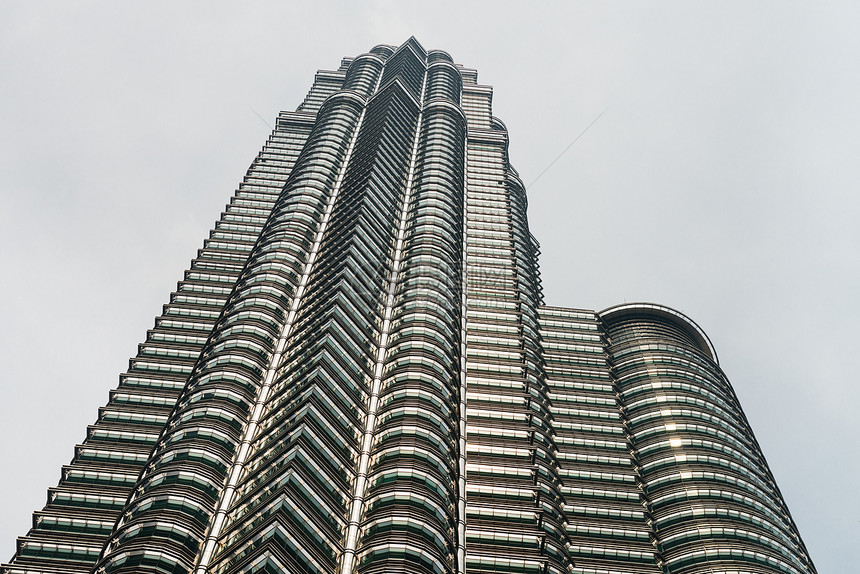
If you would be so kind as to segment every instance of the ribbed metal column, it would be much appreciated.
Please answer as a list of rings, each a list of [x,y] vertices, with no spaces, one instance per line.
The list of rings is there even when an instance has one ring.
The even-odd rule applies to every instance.
[[[457,105],[459,97],[459,74],[453,65],[430,53],[421,125],[415,141],[415,166],[408,209],[404,212],[402,259],[396,284],[390,339],[381,383],[377,425],[374,441],[357,558],[359,572],[451,572],[455,571],[457,472],[459,333],[453,328],[459,320],[459,284],[462,175],[465,120]]]

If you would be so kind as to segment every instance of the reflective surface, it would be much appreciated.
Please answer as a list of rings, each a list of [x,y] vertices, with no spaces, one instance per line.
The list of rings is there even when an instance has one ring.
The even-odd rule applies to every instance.
[[[528,230],[526,192],[509,159],[505,124],[492,116],[492,89],[440,50],[427,51],[413,38],[399,47],[380,46],[319,74],[298,111],[281,113],[275,130],[104,408],[49,498],[5,573],[232,572],[397,573],[514,572],[591,574],[815,572],[712,345],[700,327],[679,312],[656,304],[626,304],[600,312],[543,306],[537,243]]]

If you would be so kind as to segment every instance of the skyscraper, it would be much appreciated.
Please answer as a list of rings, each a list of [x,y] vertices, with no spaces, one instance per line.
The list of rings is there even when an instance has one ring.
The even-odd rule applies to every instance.
[[[410,39],[400,47],[380,46],[319,74],[299,109],[279,114],[275,129],[109,398],[25,537],[4,573],[235,572],[355,572],[714,573],[815,572],[812,563],[708,337],[690,318],[661,305],[631,303],[595,312],[543,306],[537,258],[539,249],[527,226],[525,188],[508,160],[506,127],[491,114],[492,90],[447,55]]]

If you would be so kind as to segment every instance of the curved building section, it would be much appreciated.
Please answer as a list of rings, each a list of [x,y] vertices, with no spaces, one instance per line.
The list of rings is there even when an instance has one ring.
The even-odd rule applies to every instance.
[[[343,90],[351,90],[356,92],[365,98],[369,97],[374,91],[381,71],[384,65],[384,58],[373,54],[362,54],[354,59],[349,66],[343,86]]]
[[[682,341],[686,344],[695,348],[709,360],[718,365],[719,361],[715,350],[710,340],[704,332],[692,319],[673,309],[662,305],[650,303],[625,303],[602,311],[600,315],[604,323],[611,321],[619,324],[624,323],[626,327],[617,333],[614,340],[616,344],[629,340],[644,339],[661,339]],[[645,316],[652,317],[651,321],[640,321],[636,318]]]
[[[446,60],[437,52],[436,58],[432,58],[428,68],[428,74],[425,101],[429,103],[436,100],[440,100],[451,103],[458,106],[460,102],[460,95],[462,88],[462,79],[458,70],[450,61]]]
[[[611,308],[599,313],[608,338],[608,357],[634,459],[655,536],[659,562],[665,572],[692,574],[741,572],[798,574],[814,571],[804,547],[733,390],[716,361],[716,354],[706,336],[691,320],[670,308],[649,304],[630,304]]]

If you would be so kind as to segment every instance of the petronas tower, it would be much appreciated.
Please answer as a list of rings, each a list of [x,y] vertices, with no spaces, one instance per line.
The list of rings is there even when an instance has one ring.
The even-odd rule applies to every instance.
[[[815,573],[814,568],[735,394],[705,333],[691,319],[663,305],[627,304],[600,311],[543,306],[537,243],[528,230],[525,188],[509,161],[507,128],[492,113],[492,89],[442,51],[424,49],[413,37],[399,47],[382,45],[318,74],[298,110],[279,114],[276,126],[99,414],[17,548],[2,574],[166,573],[419,574],[487,573],[658,574]]]

